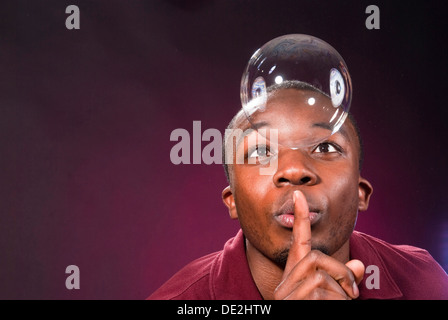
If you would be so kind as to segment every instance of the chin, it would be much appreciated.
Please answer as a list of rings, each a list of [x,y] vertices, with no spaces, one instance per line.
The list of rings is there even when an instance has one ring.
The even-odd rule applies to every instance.
[[[320,251],[326,255],[330,255],[330,251],[329,248],[324,245],[315,245],[317,246],[312,246],[311,250],[316,250]]]

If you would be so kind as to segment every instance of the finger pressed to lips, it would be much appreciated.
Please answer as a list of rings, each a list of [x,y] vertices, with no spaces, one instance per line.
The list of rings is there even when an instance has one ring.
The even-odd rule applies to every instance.
[[[301,191],[295,191],[293,196],[294,198],[294,218],[292,234],[292,243],[289,252],[281,283],[276,290],[276,297],[292,297],[292,293],[296,292],[297,296],[304,297],[312,293],[313,289],[325,289],[328,291],[318,291],[322,293],[327,293],[332,292],[343,299],[344,295],[348,298],[357,298],[359,293],[356,286],[355,277],[351,269],[339,261],[316,250],[311,250],[311,225],[308,205],[305,197]]]
[[[307,202],[305,197],[301,191],[295,191],[293,195],[294,199],[294,221],[292,233],[292,244],[290,248],[287,262],[285,267],[284,276],[289,273],[292,268],[304,257],[311,251],[311,226],[309,216],[309,210]]]

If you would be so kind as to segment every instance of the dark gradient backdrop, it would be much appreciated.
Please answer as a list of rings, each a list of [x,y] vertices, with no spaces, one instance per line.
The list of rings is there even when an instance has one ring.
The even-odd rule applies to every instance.
[[[312,34],[332,44],[346,60],[353,79],[354,93],[352,110],[359,122],[365,143],[366,155],[363,173],[373,184],[375,189],[369,210],[359,216],[357,229],[397,244],[405,243],[425,248],[448,270],[447,126],[447,69],[446,13],[441,1],[374,1],[381,11],[381,30],[365,29],[366,8],[372,1],[179,1],[80,1],[11,1],[0,2],[0,299],[144,299],[186,263],[202,255],[221,249],[225,241],[236,233],[239,223],[230,220],[219,195],[226,184],[221,165],[173,165],[170,161],[170,132],[179,127],[192,132],[193,120],[202,120],[202,129],[217,128],[222,132],[234,113],[240,108],[239,85],[242,72],[251,54],[260,46],[274,37],[289,33]],[[82,289],[69,291],[65,287],[65,268],[72,263],[80,267]],[[65,29],[65,7],[77,4],[81,12],[81,30]]]

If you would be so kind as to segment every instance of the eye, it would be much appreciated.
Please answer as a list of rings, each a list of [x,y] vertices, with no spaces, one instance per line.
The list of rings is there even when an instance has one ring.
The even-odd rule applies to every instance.
[[[270,152],[268,147],[264,145],[259,145],[254,148],[256,149],[250,152],[248,158],[267,158],[273,155]]]
[[[313,153],[332,153],[339,152],[339,148],[334,145],[334,144],[326,142],[319,144],[313,151]]]

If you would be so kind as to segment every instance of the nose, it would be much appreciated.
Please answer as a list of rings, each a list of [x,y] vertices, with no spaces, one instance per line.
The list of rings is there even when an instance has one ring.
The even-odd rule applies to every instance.
[[[318,181],[318,177],[310,161],[311,161],[308,155],[299,150],[283,150],[279,153],[278,160],[278,168],[273,177],[274,183],[277,187],[287,186],[288,185],[315,185]]]

